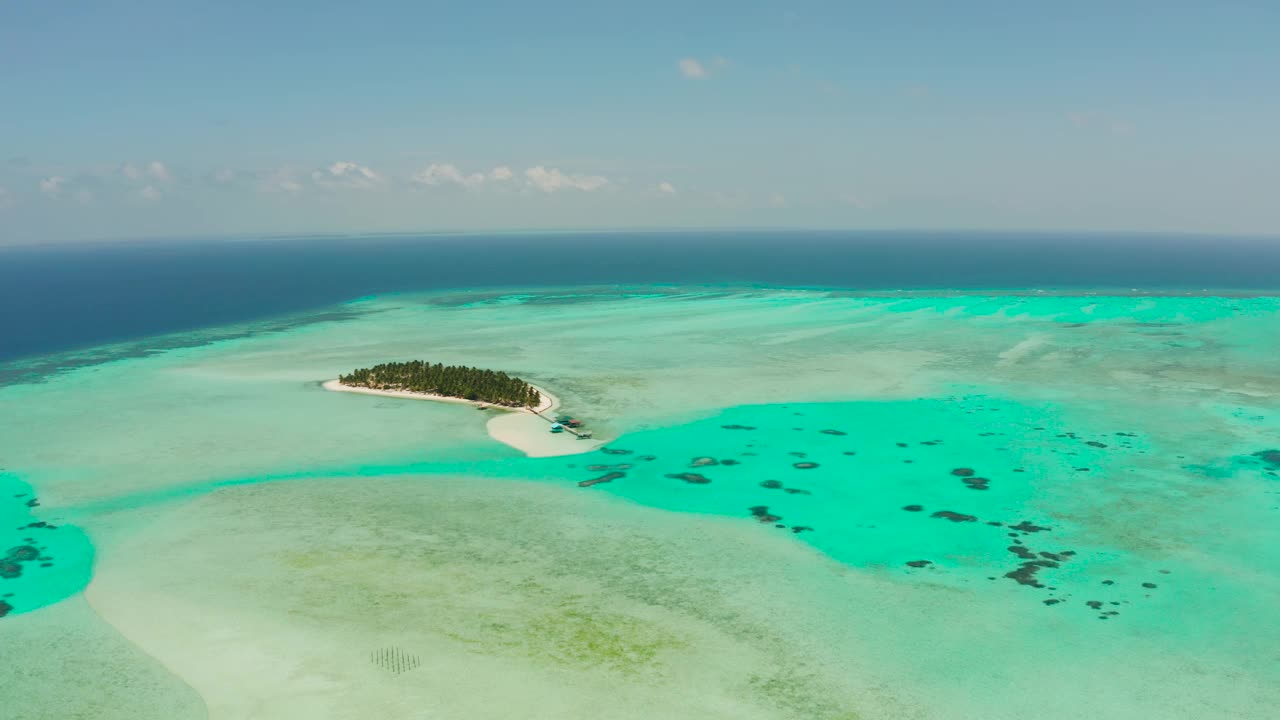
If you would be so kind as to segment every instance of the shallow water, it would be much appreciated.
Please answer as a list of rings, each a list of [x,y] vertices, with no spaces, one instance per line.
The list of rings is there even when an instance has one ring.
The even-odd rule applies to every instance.
[[[632,701],[715,688],[693,705],[700,717],[1080,717],[1264,717],[1280,686],[1270,614],[1280,593],[1280,468],[1265,451],[1280,447],[1279,299],[1266,297],[860,297],[828,292],[639,287],[626,290],[386,296],[348,304],[315,323],[302,317],[261,334],[234,327],[151,340],[163,353],[96,351],[97,360],[42,358],[0,391],[0,455],[10,484],[29,483],[40,506],[18,484],[0,509],[10,526],[48,521],[50,566],[0,583],[13,607],[0,630],[30,644],[32,621],[90,580],[89,599],[104,620],[202,694],[213,717],[255,716],[230,699],[219,675],[195,659],[225,655],[219,628],[257,628],[257,649],[289,667],[326,669],[275,680],[301,717],[347,717],[376,706],[397,717],[396,685],[378,685],[344,706],[322,688],[364,681],[319,655],[377,651],[391,621],[417,624],[410,650],[423,664],[456,662],[517,678],[489,700],[450,698],[426,677],[412,681],[444,711],[496,717],[559,687],[546,717],[598,713],[607,700],[570,676],[636,684]],[[531,460],[487,438],[483,413],[465,407],[326,393],[317,384],[357,365],[411,357],[505,368],[550,388],[611,443],[603,451]],[[604,649],[647,658],[641,683],[628,667],[579,666]],[[504,607],[494,625],[451,631],[480,617],[482,596]],[[770,654],[806,667],[787,676],[764,672]],[[434,566],[421,554],[442,544],[463,549]],[[439,580],[457,590],[420,602],[425,586]],[[532,592],[524,583],[541,572],[562,579]],[[493,565],[493,556],[534,549],[534,557]],[[160,637],[145,619],[171,617]],[[162,682],[149,691],[181,700]]]

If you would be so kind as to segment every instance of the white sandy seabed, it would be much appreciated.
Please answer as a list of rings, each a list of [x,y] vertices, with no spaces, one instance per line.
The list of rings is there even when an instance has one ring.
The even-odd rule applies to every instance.
[[[343,385],[337,379],[322,383],[325,390],[397,398],[462,404],[502,411],[486,422],[486,429],[492,438],[525,453],[528,457],[551,457],[589,452],[603,444],[601,440],[582,438],[570,433],[552,433],[546,416],[556,412],[561,406],[560,399],[544,388],[534,385],[543,400],[536,408],[511,408],[441,395],[398,390],[383,390]]]

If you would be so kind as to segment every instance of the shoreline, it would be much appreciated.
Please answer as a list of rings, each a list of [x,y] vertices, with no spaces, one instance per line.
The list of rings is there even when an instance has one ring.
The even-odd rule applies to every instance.
[[[546,414],[558,410],[561,404],[559,398],[542,387],[531,384],[539,393],[542,400],[536,408],[503,406],[447,396],[399,390],[384,390],[344,385],[335,379],[322,383],[323,390],[412,400],[441,402],[503,411],[486,422],[486,432],[495,440],[523,452],[527,457],[553,457],[591,452],[604,444],[604,440],[580,438],[571,433],[551,433],[549,419]]]
[[[528,384],[538,391],[542,400],[536,408],[522,407],[514,407],[436,394],[402,390],[387,390],[345,385],[335,379],[322,382],[322,387],[326,390],[336,392],[345,392],[405,399],[426,400],[469,405],[474,407],[512,412],[527,412],[535,414],[550,412],[558,409],[560,403],[558,398],[541,387],[532,384]]]

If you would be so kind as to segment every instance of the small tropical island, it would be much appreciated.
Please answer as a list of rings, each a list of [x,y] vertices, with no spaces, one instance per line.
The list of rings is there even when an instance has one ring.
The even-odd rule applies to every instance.
[[[394,398],[464,404],[483,410],[498,410],[486,421],[486,429],[493,439],[517,449],[534,458],[588,452],[602,444],[573,417],[552,415],[560,406],[560,400],[545,389],[503,372],[460,365],[452,366],[416,360],[405,362],[392,362],[359,369],[322,383],[324,390]]]
[[[338,383],[343,386],[374,390],[407,392],[468,401],[510,408],[538,408],[543,402],[542,393],[535,387],[521,379],[499,371],[463,366],[456,366],[415,360],[406,362],[392,362],[354,370],[350,374],[338,376]]]

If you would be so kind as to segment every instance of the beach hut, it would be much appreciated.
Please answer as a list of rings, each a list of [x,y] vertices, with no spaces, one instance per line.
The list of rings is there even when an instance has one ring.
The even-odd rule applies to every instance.
[[[563,432],[564,428],[559,422],[551,424],[550,432],[555,433],[559,433]]]

